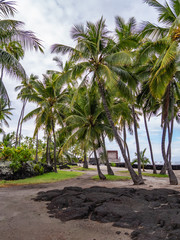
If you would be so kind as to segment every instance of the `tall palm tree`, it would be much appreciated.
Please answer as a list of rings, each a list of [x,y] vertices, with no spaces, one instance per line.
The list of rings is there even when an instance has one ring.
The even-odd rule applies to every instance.
[[[134,184],[142,184],[143,180],[139,177],[137,175],[133,169],[125,153],[121,139],[118,133],[112,118],[111,113],[106,100],[105,93],[105,89],[106,83],[112,82],[117,80],[118,74],[119,66],[125,63],[127,64],[129,60],[129,56],[126,52],[116,53],[112,53],[113,45],[108,33],[109,33],[105,25],[105,20],[102,18],[95,24],[88,22],[86,28],[81,25],[74,27],[71,32],[72,33],[72,37],[76,42],[77,44],[75,48],[67,46],[60,44],[54,44],[51,48],[52,53],[69,53],[71,58],[76,62],[75,66],[72,71],[72,77],[82,76],[82,74],[85,74],[85,80],[87,80],[87,76],[90,76],[92,80],[97,82],[103,105],[110,125],[113,131],[116,140],[120,148],[121,152],[130,172]]]
[[[171,89],[172,84],[175,75],[178,70],[177,66],[179,49],[178,48],[178,38],[175,36],[179,26],[180,2],[177,0],[171,0],[171,8],[166,1],[165,6],[155,0],[145,0],[150,6],[154,6],[159,12],[159,16],[158,20],[166,26],[162,27],[156,26],[150,23],[145,23],[145,26],[143,32],[144,35],[156,35],[157,38],[164,37],[155,41],[149,41],[144,44],[143,55],[149,56],[155,53],[159,55],[152,69],[149,82],[151,93],[156,97],[163,100],[162,113],[162,123],[163,129],[161,149],[165,164],[168,170],[170,184],[174,185],[178,184],[177,179],[172,169],[171,163],[168,160],[169,150],[165,151],[165,139],[166,133],[169,123],[169,118],[168,116],[171,111],[173,117],[173,113],[174,106],[170,103],[174,102],[173,97]],[[171,136],[170,141],[171,143]]]
[[[115,47],[116,51],[120,51],[125,50],[134,51],[140,44],[141,36],[137,33],[136,26],[136,22],[135,18],[130,18],[128,22],[126,24],[122,18],[117,16],[115,19],[116,21],[116,30],[115,28],[116,34],[116,40]],[[120,71],[120,75],[123,80],[124,77],[125,82],[129,80],[129,85],[132,96],[130,101],[131,105],[132,115],[133,119],[134,131],[136,146],[137,155],[138,163],[138,174],[140,178],[142,178],[141,167],[140,147],[138,134],[137,125],[138,125],[137,120],[137,114],[135,110],[135,106],[137,91],[139,83],[139,82],[135,75],[133,72],[134,66],[132,69],[128,66]],[[121,85],[118,86],[121,87]]]
[[[106,179],[100,169],[99,162],[96,151],[101,145],[101,137],[102,133],[111,131],[109,124],[106,123],[105,118],[106,118],[105,113],[101,106],[99,104],[98,94],[96,89],[91,88],[91,89],[82,88],[81,93],[76,101],[75,101],[70,114],[66,119],[67,128],[71,129],[72,133],[69,137],[64,145],[64,150],[71,143],[75,141],[80,142],[85,155],[88,149],[93,149],[95,159],[96,159],[97,168],[98,174],[100,179]]]
[[[19,64],[18,58],[23,56],[23,49],[32,49],[39,50],[43,52],[42,46],[40,40],[36,37],[32,31],[26,31],[22,29],[24,22],[8,19],[0,19],[0,61],[1,73],[0,86],[3,91],[1,89],[1,94],[8,98],[7,92],[4,88],[4,84],[2,81],[2,75],[4,70],[13,77],[17,77],[22,79],[26,79],[26,74],[24,69],[20,63]],[[6,17],[10,15],[13,16],[16,11],[14,6],[16,2],[10,1],[0,0],[0,17]]]
[[[60,126],[63,126],[63,119],[64,117],[63,112],[66,107],[67,97],[67,90],[63,87],[65,87],[64,82],[58,83],[58,87],[57,88],[56,82],[57,78],[56,74],[52,75],[44,75],[44,81],[42,82],[38,80],[39,81],[33,81],[32,84],[33,88],[33,92],[29,94],[25,94],[22,96],[28,100],[28,101],[33,102],[37,104],[37,108],[32,111],[29,113],[24,117],[24,121],[26,121],[31,118],[36,117],[35,123],[36,122],[34,133],[35,137],[37,133],[40,128],[44,127],[45,131],[46,132],[48,141],[47,142],[47,153],[49,150],[49,140],[51,135],[53,136],[54,144],[54,171],[57,172],[56,163],[56,139],[55,126],[57,122]]]
[[[25,95],[29,94],[29,95],[33,93],[33,82],[37,80],[39,76],[31,74],[29,78],[24,79],[21,83],[21,85],[17,86],[15,89],[15,91],[21,90],[20,91],[18,94],[17,99],[21,99],[23,101],[23,105],[21,111],[17,126],[16,135],[16,141],[15,146],[16,148],[18,144],[19,146],[21,141],[21,136],[23,120],[25,111],[25,109],[27,102],[28,99],[26,99]]]
[[[156,174],[157,174],[156,166],[155,163],[154,158],[152,145],[149,131],[148,127],[147,118],[148,115],[148,121],[153,113],[154,115],[160,107],[160,105],[158,101],[151,95],[147,79],[146,81],[145,80],[141,85],[141,87],[140,92],[137,97],[137,102],[141,109],[142,109],[144,122],[146,133],[148,141],[151,158],[151,160],[153,168],[153,173]],[[149,75],[149,70],[148,73]]]

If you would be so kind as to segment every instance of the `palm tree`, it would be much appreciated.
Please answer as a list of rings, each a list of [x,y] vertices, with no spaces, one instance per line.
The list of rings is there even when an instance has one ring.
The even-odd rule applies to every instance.
[[[18,94],[17,99],[22,99],[23,103],[23,104],[20,115],[17,126],[16,135],[16,141],[15,146],[16,148],[18,144],[20,147],[21,137],[22,128],[23,120],[25,111],[26,103],[27,105],[27,100],[24,96],[24,95],[31,94],[33,91],[33,82],[37,80],[39,76],[31,74],[29,78],[24,79],[21,83],[21,85],[17,86],[15,89],[15,91],[21,90],[20,91]]]
[[[137,33],[136,26],[136,21],[134,18],[130,18],[128,22],[127,21],[127,25],[122,18],[117,16],[115,19],[116,21],[116,27],[115,32],[116,30],[116,38],[115,47],[116,51],[120,51],[125,50],[134,51],[140,44],[141,36]],[[136,103],[135,105],[139,82],[135,74],[133,73],[134,67],[126,66],[119,74],[126,84],[127,80],[128,81],[132,97],[130,102],[131,104],[132,115],[133,119],[134,131],[136,146],[137,155],[138,163],[138,174],[140,178],[142,178],[141,169],[141,168],[140,147],[139,142],[137,126],[138,125],[137,120],[137,114],[135,110]],[[123,84],[119,84],[119,88],[123,87],[121,85]],[[122,91],[121,88],[120,91]]]
[[[11,110],[12,112],[13,108],[10,108],[8,103],[3,99],[5,98],[0,98],[0,133],[4,133],[3,126],[4,123],[7,127],[9,127],[8,120],[12,119],[10,117],[11,114],[12,116]]]
[[[45,132],[47,135],[47,155],[49,151],[49,142],[51,135],[53,136],[54,144],[54,171],[57,172],[56,163],[56,138],[55,127],[56,121],[59,125],[63,126],[63,119],[64,117],[63,112],[66,107],[67,95],[67,91],[64,87],[64,82],[60,83],[59,81],[58,86],[58,88],[56,84],[57,75],[56,74],[52,75],[44,75],[44,81],[42,82],[38,80],[39,81],[33,81],[32,84],[33,88],[33,92],[29,94],[24,94],[23,97],[24,98],[28,99],[28,101],[33,102],[37,104],[37,108],[32,111],[25,116],[23,121],[28,121],[26,120],[33,118],[35,115],[36,119],[36,123],[34,133],[35,137],[39,129],[43,127],[45,128]]]
[[[180,4],[179,0],[171,0],[171,8],[166,1],[165,6],[155,0],[145,0],[150,6],[154,6],[159,12],[159,16],[158,21],[166,25],[163,27],[156,26],[150,23],[146,23],[143,31],[143,35],[153,35],[155,34],[158,39],[156,42],[149,41],[144,44],[143,50],[143,55],[149,56],[155,53],[159,55],[152,69],[149,82],[151,92],[155,97],[163,100],[162,113],[162,124],[163,128],[161,150],[162,148],[162,155],[166,166],[168,170],[170,184],[174,185],[178,184],[177,179],[172,169],[171,163],[168,160],[169,150],[165,151],[165,141],[166,133],[169,123],[169,113],[171,116],[171,120],[174,115],[174,105],[172,104],[174,101],[171,89],[172,85],[174,81],[174,76],[178,70],[177,66],[178,58],[178,42],[177,32],[179,24]],[[169,141],[171,142],[172,134]],[[159,40],[159,37],[163,37],[163,38]]]
[[[124,52],[118,53],[112,53],[113,49],[113,45],[111,40],[108,34],[108,31],[105,25],[105,21],[102,17],[96,24],[90,23],[92,22],[87,22],[87,26],[85,29],[82,25],[76,26],[72,29],[72,37],[77,43],[76,47],[74,48],[60,44],[55,44],[51,47],[51,51],[55,53],[69,53],[72,59],[76,62],[75,66],[72,71],[72,77],[82,76],[83,72],[85,75],[85,80],[87,80],[87,76],[90,76],[92,80],[97,82],[102,101],[106,115],[115,137],[131,175],[134,184],[142,184],[143,180],[139,177],[137,175],[133,169],[125,153],[121,140],[114,123],[112,118],[111,113],[106,100],[105,93],[105,82],[111,82],[116,81],[118,77],[119,66],[125,63],[127,64],[129,60],[128,54]]]
[[[5,89],[3,81],[2,83],[2,78],[4,70],[11,76],[20,78],[25,80],[26,76],[25,71],[22,66],[18,61],[20,57],[23,57],[24,49],[32,49],[39,50],[43,53],[42,46],[40,40],[36,37],[32,31],[28,31],[22,30],[24,24],[23,22],[9,19],[0,19],[0,60],[1,70],[0,89],[1,95],[5,96],[8,100],[8,95]],[[4,17],[9,16],[9,15],[13,16],[16,11],[15,6],[14,8],[15,2],[11,1],[0,0],[0,15]]]
[[[97,90],[92,88],[89,90],[85,88],[80,89],[81,94],[79,94],[78,98],[73,106],[70,114],[65,120],[67,127],[65,127],[69,129],[73,132],[69,137],[65,143],[63,148],[66,149],[68,145],[72,144],[76,141],[80,142],[85,155],[88,149],[93,148],[94,156],[96,161],[98,174],[100,179],[107,179],[103,174],[100,169],[99,162],[96,151],[101,144],[100,138],[102,133],[106,131],[111,131],[109,127],[105,122],[105,114],[104,110],[100,107],[99,102]]]
[[[13,147],[14,143],[15,132],[11,132],[13,133],[4,134],[2,140],[2,142],[5,147]]]
[[[145,167],[144,169],[145,165],[146,165],[151,162],[149,160],[146,156],[145,158],[145,154],[146,148],[144,150],[140,152],[140,154],[142,165],[143,171],[145,171]],[[138,159],[136,158],[134,160],[133,158],[132,164],[136,163],[137,161],[138,163]],[[136,157],[137,157],[137,153],[135,153]]]
[[[149,121],[150,119],[152,114],[157,114],[157,112],[160,108],[160,104],[158,100],[153,97],[150,91],[150,89],[148,83],[149,73],[150,75],[149,67],[149,63],[147,67],[146,65],[145,68],[141,69],[142,74],[146,76],[141,85],[140,92],[137,97],[137,104],[141,107],[143,116],[145,128],[148,141],[151,158],[151,160],[153,168],[153,173],[156,174],[157,174],[156,166],[155,164],[153,152],[150,135],[148,127],[147,118],[147,116]],[[140,72],[139,74],[141,75]]]

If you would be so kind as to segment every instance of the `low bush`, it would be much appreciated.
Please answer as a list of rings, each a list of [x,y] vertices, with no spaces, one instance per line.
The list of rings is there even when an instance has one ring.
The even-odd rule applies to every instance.
[[[27,162],[28,161],[32,161],[33,159],[33,155],[31,150],[25,147],[16,147],[18,148],[12,147],[5,147],[0,150],[0,157],[1,161],[11,161],[11,162],[10,166],[13,171],[16,172],[23,166],[23,164]]]

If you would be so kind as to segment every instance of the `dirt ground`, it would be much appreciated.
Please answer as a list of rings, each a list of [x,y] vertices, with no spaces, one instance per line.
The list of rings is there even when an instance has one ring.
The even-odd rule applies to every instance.
[[[95,181],[90,178],[97,173],[93,171],[89,171],[82,176],[77,178],[49,184],[42,184],[23,186],[17,186],[4,188],[0,188],[0,239],[3,240],[121,240],[129,240],[130,238],[131,231],[132,230],[112,227],[112,223],[99,223],[88,219],[86,220],[75,220],[63,223],[58,219],[49,217],[45,202],[36,202],[31,199],[35,197],[39,191],[46,191],[54,189],[62,189],[68,186],[79,186],[85,188],[93,186],[118,187],[128,187],[152,189],[155,188],[167,188],[179,191],[179,185],[170,187],[168,178],[158,179],[160,178],[144,177],[146,185],[136,186],[133,185],[132,181],[118,181],[114,182],[110,181]],[[180,171],[174,171],[177,177],[180,185]],[[119,171],[124,169],[113,168],[114,171]],[[104,174],[106,172],[106,168],[102,166]]]

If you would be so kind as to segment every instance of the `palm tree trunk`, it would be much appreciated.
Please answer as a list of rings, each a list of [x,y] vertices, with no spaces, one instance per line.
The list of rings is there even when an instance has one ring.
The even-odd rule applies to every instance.
[[[132,111],[134,123],[134,131],[135,135],[136,147],[137,154],[138,168],[138,174],[141,179],[142,179],[141,165],[140,150],[138,135],[137,127],[137,123],[135,114],[134,103],[132,106]]]
[[[49,134],[47,135],[47,139],[46,152],[46,161],[49,166],[50,164],[50,160],[49,147]]]
[[[144,122],[147,136],[149,146],[151,158],[152,163],[153,167],[153,173],[156,174],[157,174],[156,166],[154,161],[154,157],[153,154],[151,141],[148,128],[147,122],[146,115],[145,111],[143,111]]]
[[[168,138],[169,140],[167,152],[167,156],[170,163],[171,163],[171,146],[173,133],[174,123],[174,119],[172,116],[171,123],[171,128],[168,123]],[[174,116],[174,113],[173,114]]]
[[[18,140],[19,136],[19,132],[22,120],[24,115],[23,114],[25,106],[23,106],[27,104],[23,101],[23,104],[20,115],[18,122],[16,133],[16,135],[15,148],[16,148],[19,142],[19,138]]]
[[[84,160],[83,164],[83,168],[89,169],[88,168],[87,155],[85,149],[84,150],[84,159],[82,160]]]
[[[22,109],[23,109],[22,107],[20,115],[17,126],[16,135],[15,148],[17,147],[19,141],[18,140],[19,132],[20,124],[22,116]]]
[[[168,121],[168,117],[166,117],[164,121],[163,131],[162,136],[162,153],[165,164],[167,167],[169,178],[170,184],[173,185],[177,185],[178,183],[177,177],[175,175],[172,169],[172,167],[168,160],[165,149],[165,143],[166,133]]]
[[[36,140],[36,151],[35,162],[38,162],[38,142],[39,144],[38,137],[38,133],[37,131]]]
[[[19,137],[19,142],[18,144],[20,147],[21,141],[22,127],[24,115],[26,103],[27,103],[27,100],[24,100],[22,110],[22,112],[20,124]]]
[[[129,150],[126,139],[126,127],[125,122],[124,120],[123,129],[123,139],[124,137],[123,142],[124,140],[124,145],[125,153],[127,153],[127,155],[129,162],[131,161],[130,156]],[[127,167],[126,164],[125,167]]]
[[[54,172],[57,172],[57,164],[56,151],[56,138],[54,126],[54,122],[52,119],[52,127],[54,142]]]
[[[109,162],[107,153],[106,148],[104,135],[102,133],[102,145],[104,153],[105,160],[107,168],[108,175],[114,175],[114,173],[111,167]]]
[[[102,173],[99,165],[99,161],[97,157],[95,146],[93,146],[94,150],[94,155],[96,162],[97,167],[98,175],[101,180],[105,180],[106,178],[103,173]]]
[[[116,128],[112,119],[108,106],[106,101],[105,96],[104,88],[99,79],[98,82],[99,91],[101,95],[104,108],[107,118],[111,127],[116,140],[119,146],[123,157],[130,173],[132,179],[135,185],[145,184],[144,183],[144,182],[135,172],[130,162],[127,157],[122,144],[121,140],[119,136]]]

